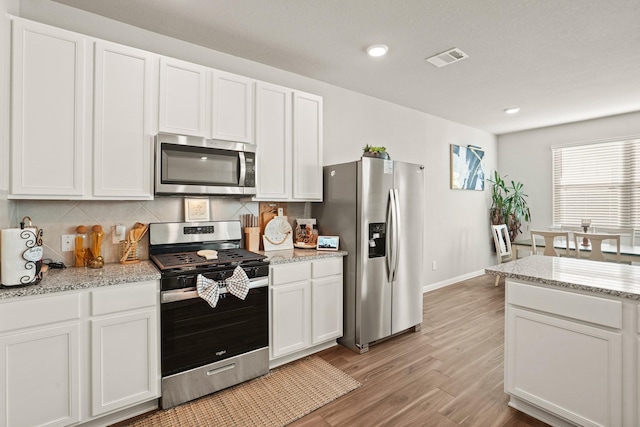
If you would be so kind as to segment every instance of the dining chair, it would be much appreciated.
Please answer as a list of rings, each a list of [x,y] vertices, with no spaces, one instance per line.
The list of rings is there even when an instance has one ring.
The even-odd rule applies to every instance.
[[[584,248],[582,252],[587,252],[582,244],[583,237],[589,240],[591,248],[590,249],[589,259],[599,261],[607,261],[602,251],[602,242],[606,240],[615,240],[617,247],[617,251],[615,254],[615,261],[621,263],[620,234],[605,234],[583,233],[574,233],[574,239],[576,251],[576,258],[581,258],[580,253],[581,253],[580,248]]]
[[[564,238],[565,248],[563,252],[565,256],[570,256],[569,243],[569,233],[565,231],[558,232],[552,231],[530,230],[531,238],[532,255],[536,255],[538,251],[535,236],[541,236],[544,240],[544,250],[542,254],[546,256],[560,256],[561,254],[555,247],[555,238]]]
[[[612,234],[614,235],[619,234],[621,237],[621,245],[628,245],[633,246],[635,241],[634,235],[636,230],[634,230],[631,228],[617,228],[607,227],[598,227],[592,232],[599,234]]]
[[[497,255],[498,264],[505,262],[513,260],[512,248],[507,227],[504,223],[499,225],[493,225],[491,226],[493,238]],[[498,286],[500,276],[496,276],[495,286]]]

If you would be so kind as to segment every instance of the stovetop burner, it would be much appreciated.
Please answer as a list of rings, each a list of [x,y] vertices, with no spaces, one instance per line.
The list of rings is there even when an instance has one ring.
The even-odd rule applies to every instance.
[[[210,259],[197,255],[197,251],[193,252],[180,252],[151,255],[152,261],[162,270],[181,268],[191,268],[203,266],[219,266],[231,264],[235,265],[255,261],[260,261],[266,258],[265,256],[239,248],[232,249],[217,250],[218,259]]]

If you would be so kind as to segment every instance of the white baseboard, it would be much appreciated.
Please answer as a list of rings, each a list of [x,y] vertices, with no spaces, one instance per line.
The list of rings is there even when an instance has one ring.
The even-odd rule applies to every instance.
[[[423,286],[423,293],[429,292],[437,289],[457,283],[461,281],[473,278],[485,274],[485,269],[480,270],[455,277],[442,281]]]

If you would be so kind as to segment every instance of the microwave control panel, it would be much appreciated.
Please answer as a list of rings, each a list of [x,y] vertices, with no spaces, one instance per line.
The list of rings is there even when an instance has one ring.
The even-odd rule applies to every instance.
[[[255,154],[253,153],[245,152],[246,170],[245,178],[245,182],[244,187],[255,187]]]

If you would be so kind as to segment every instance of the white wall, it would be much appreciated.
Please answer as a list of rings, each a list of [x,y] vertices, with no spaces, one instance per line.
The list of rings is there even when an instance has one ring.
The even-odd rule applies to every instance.
[[[569,143],[603,140],[615,138],[622,138],[634,135],[640,135],[640,112],[631,113],[543,128],[502,135],[498,137],[498,168],[501,174],[507,174],[509,178],[523,182],[526,192],[529,196],[529,204],[532,215],[531,228],[547,229],[552,223],[552,169],[551,146]]]
[[[487,175],[496,167],[496,137],[488,133],[347,90],[302,76],[153,33],[46,0],[21,0],[19,16],[116,42],[304,91],[322,95],[324,99],[324,164],[330,164],[354,160],[360,157],[362,147],[367,144],[386,146],[393,159],[425,163],[427,184],[426,227],[425,236],[413,236],[426,241],[425,263],[426,284],[441,282],[481,270],[495,261],[490,249],[490,234],[488,230],[489,192],[449,190],[449,144],[476,145],[484,148]],[[437,260],[437,271],[431,271],[431,262]]]

